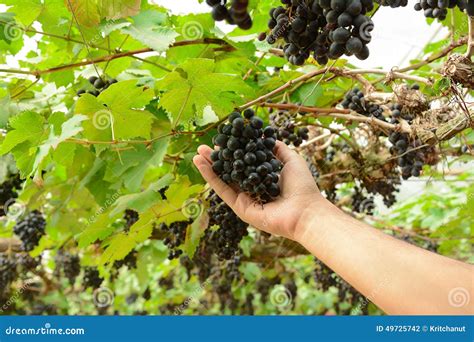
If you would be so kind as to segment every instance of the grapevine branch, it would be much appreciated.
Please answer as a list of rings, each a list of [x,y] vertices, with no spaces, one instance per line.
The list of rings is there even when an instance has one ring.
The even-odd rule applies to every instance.
[[[32,75],[38,77],[42,75],[71,69],[79,67],[103,62],[107,62],[124,57],[130,57],[139,54],[153,52],[154,50],[150,48],[143,48],[141,49],[128,51],[104,56],[93,59],[88,59],[81,62],[74,63],[43,70],[29,70],[7,69],[0,69],[0,72],[21,74]],[[214,38],[201,38],[203,39],[189,40],[185,40],[177,42],[171,45],[170,48],[180,47],[189,45],[210,44],[225,46],[233,49],[225,40]]]

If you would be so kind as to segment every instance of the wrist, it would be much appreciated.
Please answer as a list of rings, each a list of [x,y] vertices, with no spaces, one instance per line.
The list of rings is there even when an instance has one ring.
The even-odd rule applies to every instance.
[[[294,240],[300,244],[304,246],[307,239],[308,234],[315,234],[314,230],[320,229],[324,229],[324,218],[330,215],[337,214],[337,207],[321,195],[317,195],[319,196],[313,201],[304,209],[299,218],[296,225],[294,235]]]

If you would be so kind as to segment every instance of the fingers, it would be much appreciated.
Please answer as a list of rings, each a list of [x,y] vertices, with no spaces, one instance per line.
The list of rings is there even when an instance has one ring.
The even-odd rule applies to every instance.
[[[231,187],[226,184],[216,175],[212,169],[210,158],[210,152],[212,151],[208,146],[207,149],[202,146],[198,148],[199,155],[194,156],[193,161],[196,166],[204,178],[214,190],[221,199],[225,201],[228,205],[232,207],[235,203],[237,199],[237,194]]]
[[[210,156],[213,150],[209,146],[205,145],[200,145],[198,148],[198,154],[205,158],[208,162],[212,165],[211,157]]]
[[[288,163],[291,160],[298,156],[298,154],[289,148],[287,145],[280,141],[276,142],[275,150],[275,154],[278,159],[284,164]]]

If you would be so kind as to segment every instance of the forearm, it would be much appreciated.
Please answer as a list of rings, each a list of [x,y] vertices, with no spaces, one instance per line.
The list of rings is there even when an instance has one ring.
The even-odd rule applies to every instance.
[[[326,201],[306,211],[300,221],[305,223],[299,230],[298,241],[311,252],[388,314],[473,314],[473,301],[462,307],[450,306],[449,295],[454,288],[462,288],[472,294],[473,286],[474,267],[427,251],[391,237],[386,234],[348,216]]]

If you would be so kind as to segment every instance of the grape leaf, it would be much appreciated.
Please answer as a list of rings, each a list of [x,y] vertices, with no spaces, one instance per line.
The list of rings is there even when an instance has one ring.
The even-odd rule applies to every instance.
[[[206,211],[203,210],[201,214],[192,224],[188,226],[184,245],[184,249],[188,257],[192,259],[197,248],[199,244],[201,238],[209,224],[209,217]]]
[[[34,112],[27,111],[11,118],[9,122],[13,130],[6,135],[5,139],[0,147],[0,156],[10,151],[18,145],[24,142],[31,142],[33,145],[39,141],[44,132],[44,118],[38,114]]]
[[[114,20],[126,17],[135,15],[139,12],[141,0],[99,0],[99,11],[102,16],[108,19],[114,19]]]
[[[240,103],[243,102],[242,95],[245,96],[251,94],[250,88],[238,76],[227,74],[214,72],[215,65],[213,60],[200,58],[196,58],[187,60],[178,67],[161,81],[156,85],[161,89],[167,90],[160,100],[161,106],[167,110],[175,123],[189,123],[194,120],[203,117],[205,108],[209,105],[220,118],[227,114]],[[239,96],[232,96],[228,97],[229,94],[239,94]]]
[[[133,24],[120,30],[124,33],[128,34],[137,40],[156,51],[161,52],[167,50],[170,45],[175,41],[175,39],[179,34],[172,29],[163,25],[166,20],[166,14],[155,11],[144,11],[133,18]]]
[[[173,177],[171,174],[167,174],[161,178],[157,181],[149,185],[147,189],[138,193],[130,194],[122,196],[115,202],[114,208],[111,213],[111,215],[114,215],[124,211],[127,208],[135,210],[139,212],[145,211],[155,204],[158,201],[162,199],[156,192],[160,190],[171,183]]]
[[[74,16],[80,24],[89,27],[93,26],[97,26],[100,22],[99,5],[98,0],[64,0],[67,7],[73,14]]]

